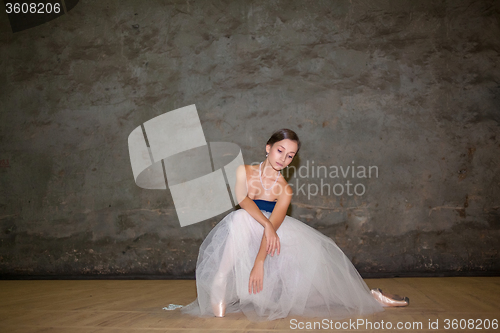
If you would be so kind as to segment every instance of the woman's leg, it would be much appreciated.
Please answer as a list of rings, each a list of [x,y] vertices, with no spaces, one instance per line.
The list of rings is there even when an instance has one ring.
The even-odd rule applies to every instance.
[[[230,225],[229,230],[229,234],[226,241],[218,270],[215,274],[211,289],[211,302],[214,315],[218,317],[224,317],[225,313],[227,300],[225,300],[228,280],[228,276],[234,266],[234,257],[235,245]]]

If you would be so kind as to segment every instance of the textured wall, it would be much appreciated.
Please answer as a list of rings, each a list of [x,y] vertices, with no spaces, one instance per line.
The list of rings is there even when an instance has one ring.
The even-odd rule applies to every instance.
[[[142,190],[134,183],[127,146],[128,133],[145,121],[176,108],[196,103],[207,141],[231,141],[241,146],[246,164],[265,158],[264,144],[274,130],[284,127],[295,129],[304,142],[294,167],[327,166],[330,171],[337,168],[377,166],[379,172],[369,178],[351,177],[300,177],[298,169],[289,181],[297,189],[289,213],[334,239],[364,275],[480,274],[499,273],[500,205],[500,1],[347,1],[123,1],[82,0],[69,13],[37,27],[12,34],[6,14],[0,12],[0,276],[63,275],[136,275],[193,276],[199,245],[221,216],[181,229],[169,191]],[[362,195],[313,195],[315,184],[344,185],[348,182],[365,191]]]

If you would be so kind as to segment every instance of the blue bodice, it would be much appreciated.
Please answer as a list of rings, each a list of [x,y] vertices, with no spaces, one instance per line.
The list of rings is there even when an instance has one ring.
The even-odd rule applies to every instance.
[[[253,200],[259,208],[261,210],[272,212],[276,204],[276,201],[270,201],[258,199],[253,199]]]

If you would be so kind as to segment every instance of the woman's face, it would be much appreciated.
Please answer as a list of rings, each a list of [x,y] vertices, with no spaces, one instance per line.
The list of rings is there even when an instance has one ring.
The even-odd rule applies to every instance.
[[[295,155],[298,148],[297,142],[289,139],[285,139],[274,143],[271,148],[271,145],[266,145],[266,150],[268,154],[268,160],[271,165],[275,170],[279,170],[283,169],[291,163]]]

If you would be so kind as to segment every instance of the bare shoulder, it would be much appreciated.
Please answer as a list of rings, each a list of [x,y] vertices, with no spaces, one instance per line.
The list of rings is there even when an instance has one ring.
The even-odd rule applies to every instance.
[[[258,174],[258,165],[243,165],[245,166],[245,170],[247,174],[247,175],[252,176]]]
[[[284,175],[281,175],[278,180],[278,183],[281,189],[282,189],[280,192],[280,196],[282,196],[282,195],[289,198],[290,200],[293,195],[293,191],[292,187],[291,187],[283,176]]]
[[[250,165],[242,164],[237,167],[237,173],[244,173],[242,172],[251,173],[255,169],[253,165]]]
[[[246,172],[246,165],[242,165],[244,164],[240,165],[239,165],[236,170],[236,175],[239,176],[243,176]]]

